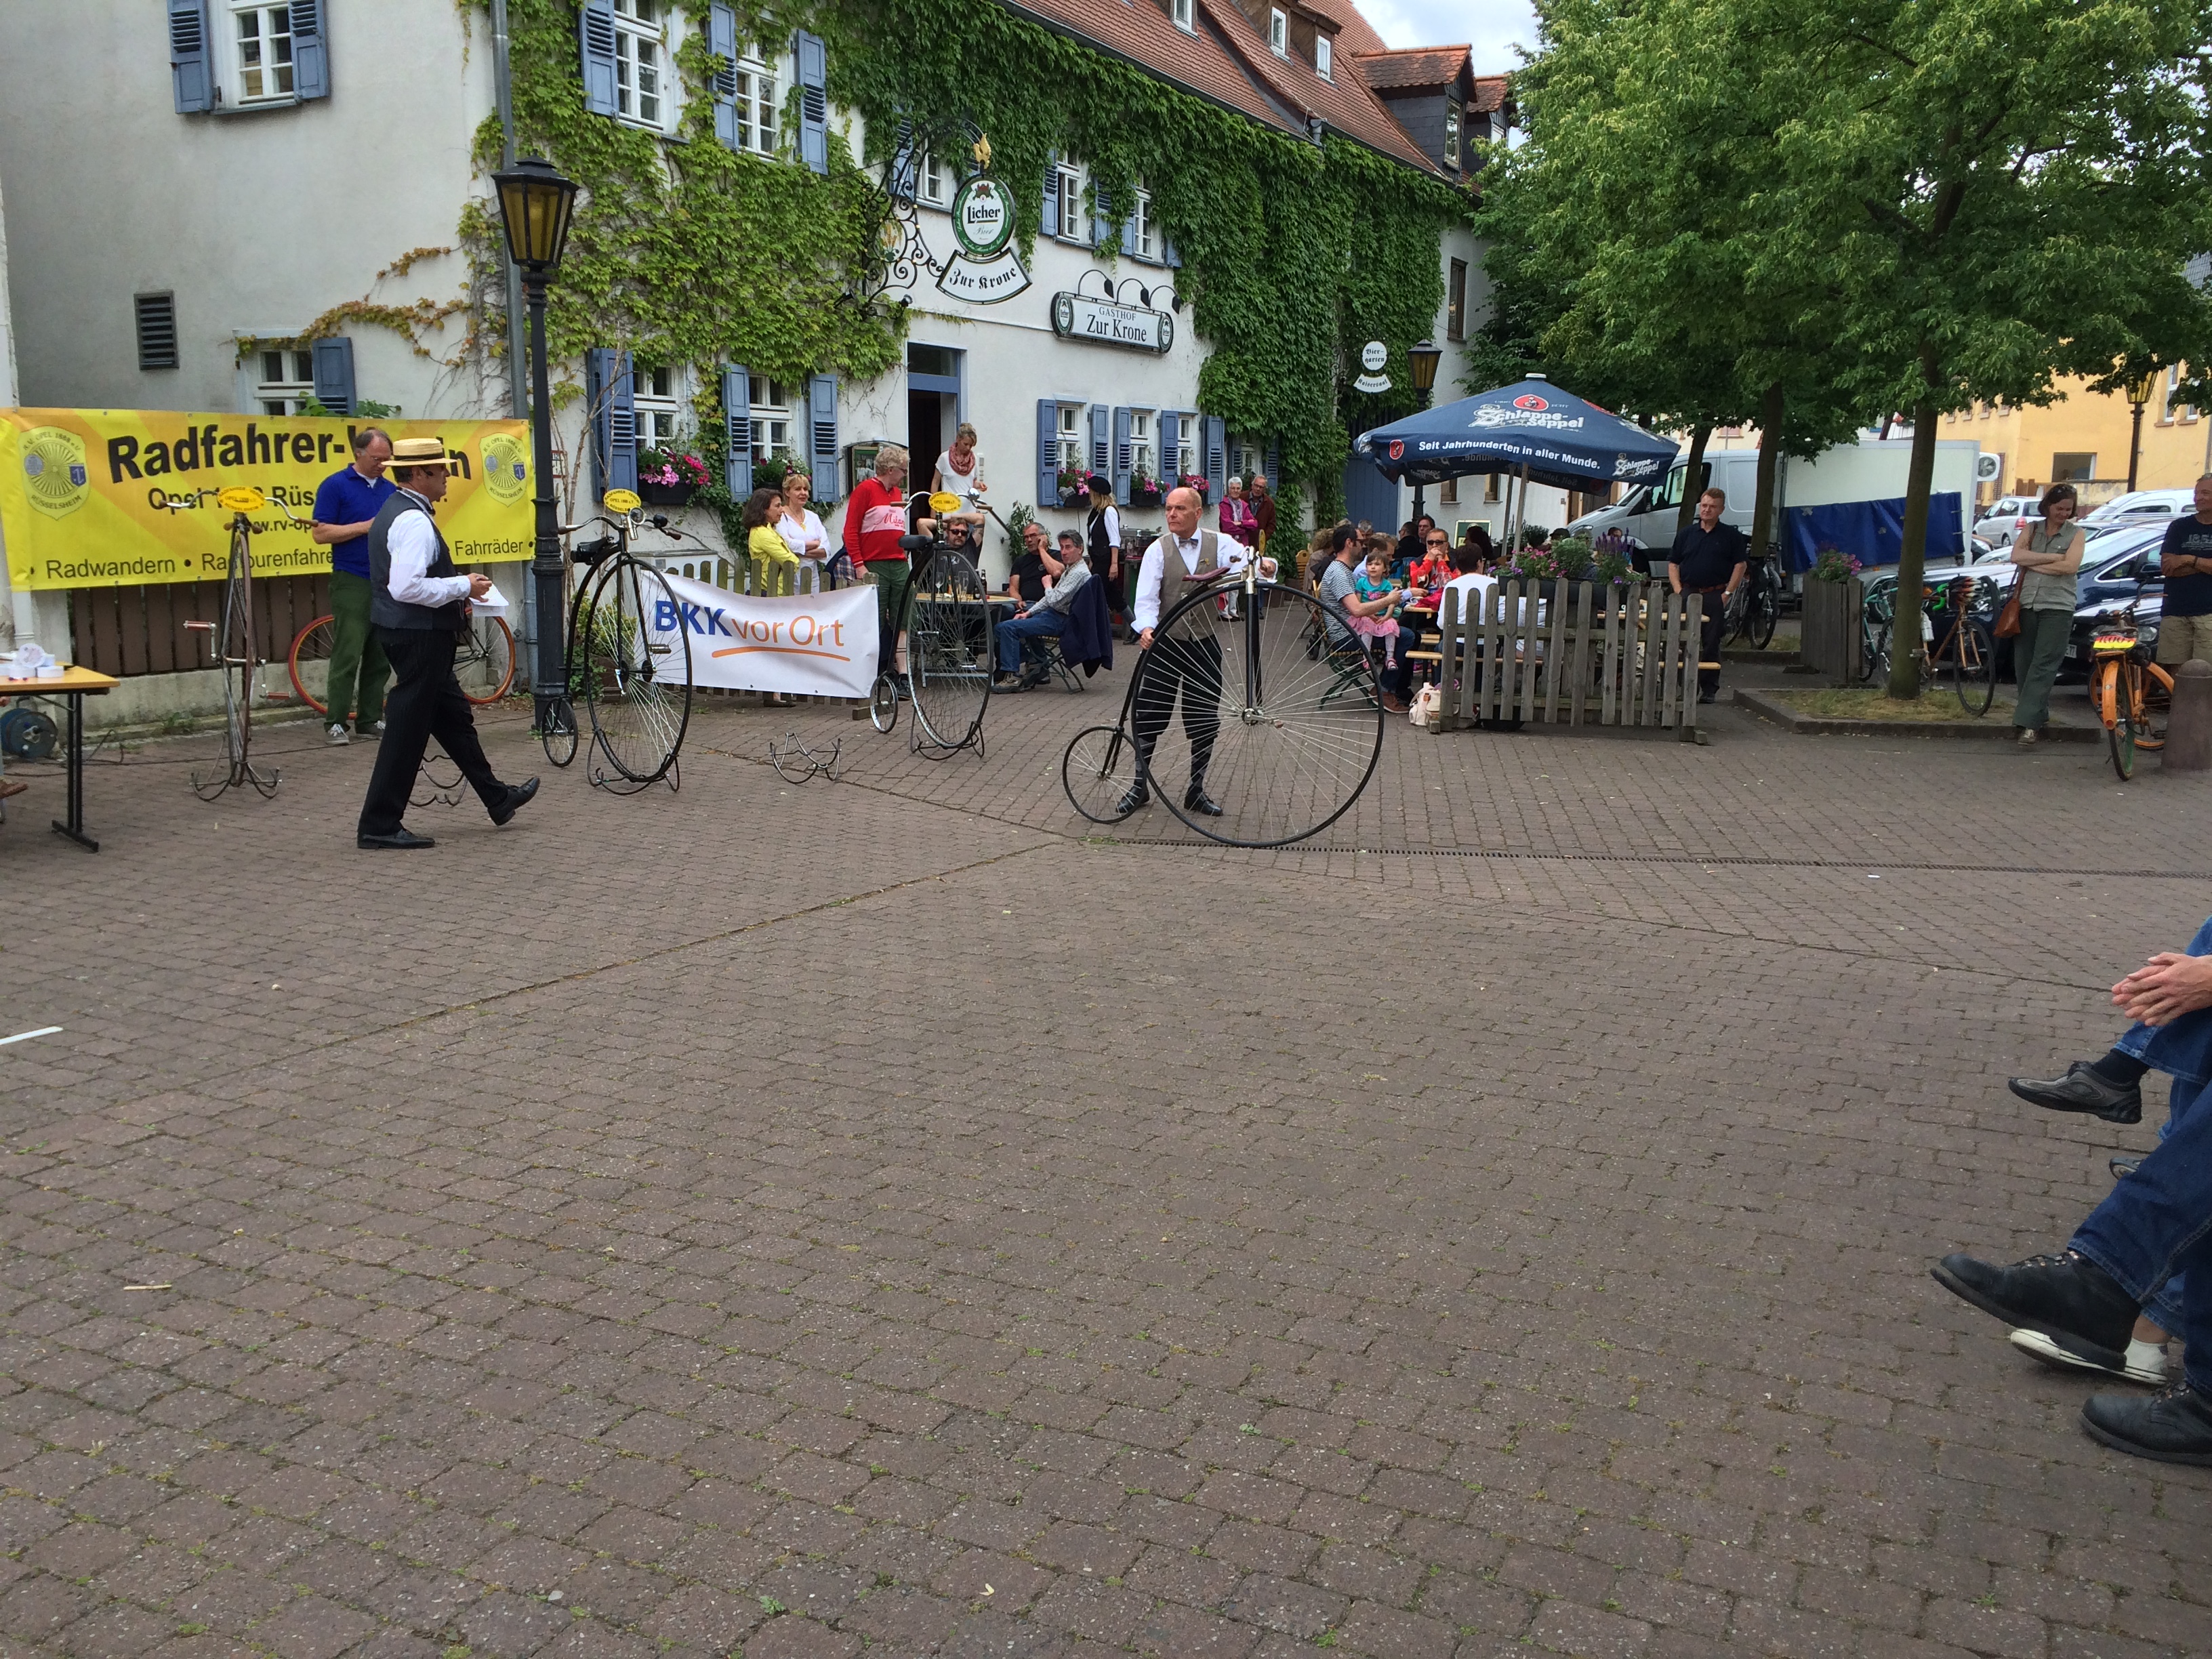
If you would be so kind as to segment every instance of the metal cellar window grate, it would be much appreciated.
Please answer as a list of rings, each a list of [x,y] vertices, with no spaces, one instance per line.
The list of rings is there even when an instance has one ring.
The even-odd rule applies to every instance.
[[[175,369],[179,365],[177,331],[173,294],[136,295],[136,311],[138,362],[141,370]]]

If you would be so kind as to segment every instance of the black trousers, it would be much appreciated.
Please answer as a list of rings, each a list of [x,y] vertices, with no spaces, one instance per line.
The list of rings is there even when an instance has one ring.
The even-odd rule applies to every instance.
[[[1156,635],[1153,646],[1140,660],[1133,718],[1138,757],[1147,777],[1155,743],[1166,728],[1180,695],[1183,726],[1191,750],[1190,788],[1201,787],[1218,733],[1223,683],[1223,655],[1218,640],[1182,640]]]
[[[1086,553],[1086,559],[1094,576],[1107,596],[1110,615],[1117,622],[1128,613],[1125,589],[1127,577],[1110,577],[1109,574],[1115,560],[1111,551],[1094,550]]]
[[[1704,604],[1699,637],[1700,663],[1711,662],[1717,665],[1709,669],[1701,666],[1698,676],[1700,694],[1717,690],[1720,682],[1718,664],[1725,622],[1726,603],[1721,589],[1686,591],[1701,591]]]
[[[503,798],[505,786],[495,778],[474,730],[472,708],[458,684],[453,667],[459,637],[450,633],[423,629],[376,629],[395,679],[384,708],[386,726],[360,817],[358,834],[386,836],[399,830],[429,741],[434,738],[489,809]]]

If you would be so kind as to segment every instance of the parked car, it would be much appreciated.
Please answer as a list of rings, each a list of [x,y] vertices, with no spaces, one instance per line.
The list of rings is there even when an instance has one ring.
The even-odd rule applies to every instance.
[[[2085,525],[2152,519],[2169,519],[2193,509],[2193,488],[2139,490],[2124,494],[2082,515]]]
[[[2039,497],[2032,495],[2008,495],[1998,498],[1978,519],[1973,527],[1974,534],[1997,548],[2007,548],[2038,514]]]
[[[2149,522],[2123,526],[2092,542],[2077,585],[2077,606],[2063,673],[2086,675],[2089,662],[2089,638],[2106,617],[2136,602],[2136,617],[2145,641],[2154,646],[2162,606],[2161,547],[2169,514]]]

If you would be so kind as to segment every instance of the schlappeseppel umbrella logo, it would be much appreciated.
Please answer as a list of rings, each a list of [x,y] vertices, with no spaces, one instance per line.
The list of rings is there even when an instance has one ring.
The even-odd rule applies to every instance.
[[[1405,446],[1402,441],[1394,440],[1389,442],[1388,449],[1389,459],[1396,462],[1403,458]]]
[[[1522,394],[1514,399],[1513,406],[1517,409],[1533,411],[1541,411],[1548,409],[1549,404],[1547,399],[1538,394]]]

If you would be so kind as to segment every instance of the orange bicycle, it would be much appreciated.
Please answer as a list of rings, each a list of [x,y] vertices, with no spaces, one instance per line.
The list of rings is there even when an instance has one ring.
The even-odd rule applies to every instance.
[[[2091,701],[2106,728],[2114,770],[2123,781],[2131,778],[2137,750],[2162,749],[2172,689],[2172,676],[2151,659],[2150,647],[2142,641],[2134,602],[2100,623],[2091,640]]]

